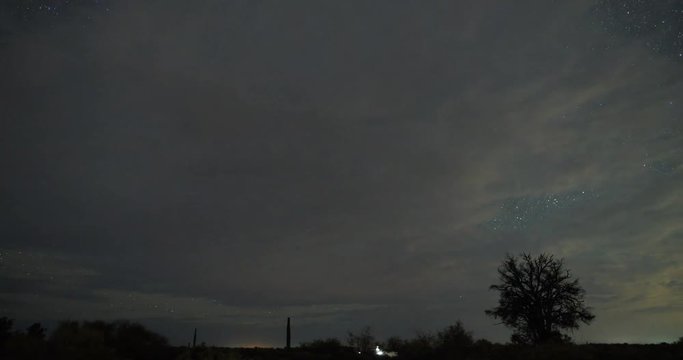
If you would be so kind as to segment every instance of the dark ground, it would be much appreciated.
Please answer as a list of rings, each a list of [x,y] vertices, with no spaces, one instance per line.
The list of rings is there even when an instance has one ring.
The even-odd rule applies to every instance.
[[[462,349],[449,354],[426,354],[408,357],[400,355],[394,359],[470,359],[474,360],[495,359],[504,359],[508,360],[521,359],[550,359],[554,360],[573,359],[617,359],[621,360],[640,359],[683,359],[683,346],[664,344],[653,345],[611,344],[561,345],[529,347],[510,345],[491,344],[484,346],[474,346]],[[282,349],[234,349],[209,347],[195,349],[195,358],[187,348],[179,348],[178,359],[242,359],[246,360],[293,359],[379,359],[383,357],[369,355],[358,355],[349,350],[333,354],[307,351],[295,348],[289,351]]]
[[[616,359],[620,360],[641,359],[683,360],[683,338],[672,345],[667,343],[642,345],[628,344],[582,344],[560,343],[534,346],[528,345],[496,344],[482,339],[474,341],[470,332],[466,331],[460,323],[436,334],[422,334],[413,339],[390,338],[385,342],[378,342],[369,333],[349,334],[349,343],[356,344],[355,348],[347,346],[337,339],[319,339],[290,349],[274,348],[225,348],[208,346],[203,343],[193,347],[186,346],[178,347],[169,345],[166,338],[147,329],[142,325],[126,321],[107,322],[103,321],[63,321],[49,333],[38,322],[23,330],[14,328],[12,319],[4,317],[0,319],[0,360],[7,360],[163,360],[305,360],[310,359],[333,360],[355,359],[359,360],[387,358],[373,355],[373,350],[377,344],[386,351],[395,351],[399,354],[394,359],[404,360],[425,359],[516,360],[550,359],[554,360],[575,359],[583,360],[596,359]],[[368,349],[367,353],[359,354],[356,349]]]

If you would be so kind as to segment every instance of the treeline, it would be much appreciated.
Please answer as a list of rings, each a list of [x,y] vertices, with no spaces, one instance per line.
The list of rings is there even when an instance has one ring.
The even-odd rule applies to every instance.
[[[71,321],[62,321],[47,337],[47,330],[39,323],[34,323],[25,330],[13,329],[13,320],[3,316],[0,320],[0,359],[27,359],[40,360],[44,359],[65,360],[74,360],[99,359],[103,360],[136,359],[147,359],[151,360],[171,359],[175,357],[177,349],[169,346],[166,338],[151,331],[139,324],[125,321],[108,322],[100,321],[81,322]]]
[[[539,345],[509,343],[505,344],[493,343],[485,339],[474,339],[471,332],[466,330],[460,321],[436,333],[418,332],[414,337],[407,339],[392,336],[384,341],[377,341],[367,327],[356,333],[349,332],[345,345],[336,338],[321,339],[301,344],[296,359],[325,359],[330,360],[359,358],[358,352],[361,358],[383,358],[374,355],[376,345],[385,352],[397,353],[394,359],[405,360],[427,359],[432,360],[460,359],[465,360],[522,360],[535,359],[570,360],[609,359],[628,360],[656,359],[666,360],[683,359],[683,337],[673,344],[666,343],[641,345],[627,344],[589,344],[577,345],[572,343],[566,338],[560,338],[554,343],[550,342]],[[266,356],[257,359],[268,359]],[[352,358],[347,354],[355,354]]]
[[[334,338],[320,339],[303,343],[291,349],[223,348],[201,345],[194,347],[174,347],[169,345],[166,338],[147,329],[142,325],[125,321],[108,322],[100,321],[89,321],[83,322],[63,321],[49,334],[41,324],[36,323],[25,329],[14,329],[12,320],[4,317],[0,319],[0,359],[15,360],[31,359],[78,360],[100,359],[105,360],[264,360],[332,360],[389,358],[386,354],[391,353],[393,359],[405,360],[422,359],[506,360],[539,359],[565,360],[612,359],[627,360],[645,359],[678,360],[683,359],[683,338],[674,344],[642,345],[620,344],[596,344],[576,345],[569,343],[559,343],[538,345],[496,344],[483,339],[475,340],[470,332],[459,322],[436,333],[418,333],[412,338],[406,339],[391,337],[383,341],[378,341],[367,326],[358,332],[349,332],[344,342]],[[385,352],[384,356],[377,356],[375,351],[377,346]]]
[[[403,339],[399,337],[391,337],[383,342],[376,341],[368,326],[357,333],[348,332],[347,343],[356,353],[367,354],[374,354],[377,346],[384,351],[398,354],[403,359],[445,358],[462,357],[467,355],[474,346],[485,346],[491,343],[485,340],[475,341],[471,332],[466,330],[460,321],[434,334],[423,332],[417,333],[415,337],[410,339]],[[302,344],[302,348],[310,348],[315,342]]]

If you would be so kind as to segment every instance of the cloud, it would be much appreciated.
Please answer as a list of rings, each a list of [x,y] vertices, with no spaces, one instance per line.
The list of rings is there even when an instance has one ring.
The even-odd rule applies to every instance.
[[[121,1],[60,16],[37,17],[3,35],[0,96],[14,99],[3,107],[1,167],[10,177],[2,189],[1,230],[8,258],[3,276],[15,285],[2,296],[11,310],[24,301],[26,311],[44,306],[39,294],[49,293],[65,314],[123,315],[178,321],[261,323],[290,312],[310,318],[302,333],[311,338],[321,331],[338,332],[368,319],[388,333],[403,317],[415,327],[441,326],[448,316],[463,316],[481,336],[505,337],[483,316],[483,304],[494,304],[496,295],[486,290],[495,280],[495,269],[505,252],[548,251],[562,257],[587,288],[599,311],[638,315],[638,321],[648,321],[641,309],[675,306],[672,281],[679,275],[682,146],[680,64],[668,53],[662,56],[643,44],[641,35],[614,34],[591,0],[561,4],[538,1],[507,3],[411,2],[278,3]],[[599,329],[618,333],[619,320],[608,316]],[[172,315],[163,304],[177,304]],[[323,320],[338,324],[322,328]]]

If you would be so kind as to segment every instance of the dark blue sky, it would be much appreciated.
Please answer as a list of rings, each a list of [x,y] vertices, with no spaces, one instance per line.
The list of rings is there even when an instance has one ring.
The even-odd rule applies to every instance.
[[[578,342],[657,342],[678,339],[683,318],[683,80],[683,6],[681,1],[337,1],[27,1],[9,0],[0,9],[0,313],[24,323],[65,319],[129,319],[143,322],[179,344],[188,342],[195,326],[202,340],[215,345],[282,345],[286,317],[293,317],[294,342],[337,336],[369,324],[379,338],[440,329],[460,319],[476,336],[504,342],[510,333],[483,314],[498,298],[487,286],[496,282],[496,269],[507,252],[548,252],[563,258],[584,287],[597,320],[573,334]]]

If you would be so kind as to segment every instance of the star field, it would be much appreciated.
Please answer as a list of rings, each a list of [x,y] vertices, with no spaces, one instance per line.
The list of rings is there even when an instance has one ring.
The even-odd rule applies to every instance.
[[[535,224],[546,221],[570,210],[580,205],[586,206],[585,202],[596,201],[599,197],[599,193],[594,190],[577,190],[571,192],[555,194],[547,194],[539,196],[528,196],[506,200],[501,206],[498,214],[486,222],[484,226],[493,231],[519,231],[527,229]]]
[[[604,0],[597,3],[595,10],[598,15],[599,22],[605,31],[616,36],[624,36],[637,39],[654,53],[676,58],[683,58],[683,1],[677,0],[652,1],[636,0],[620,1]]]

